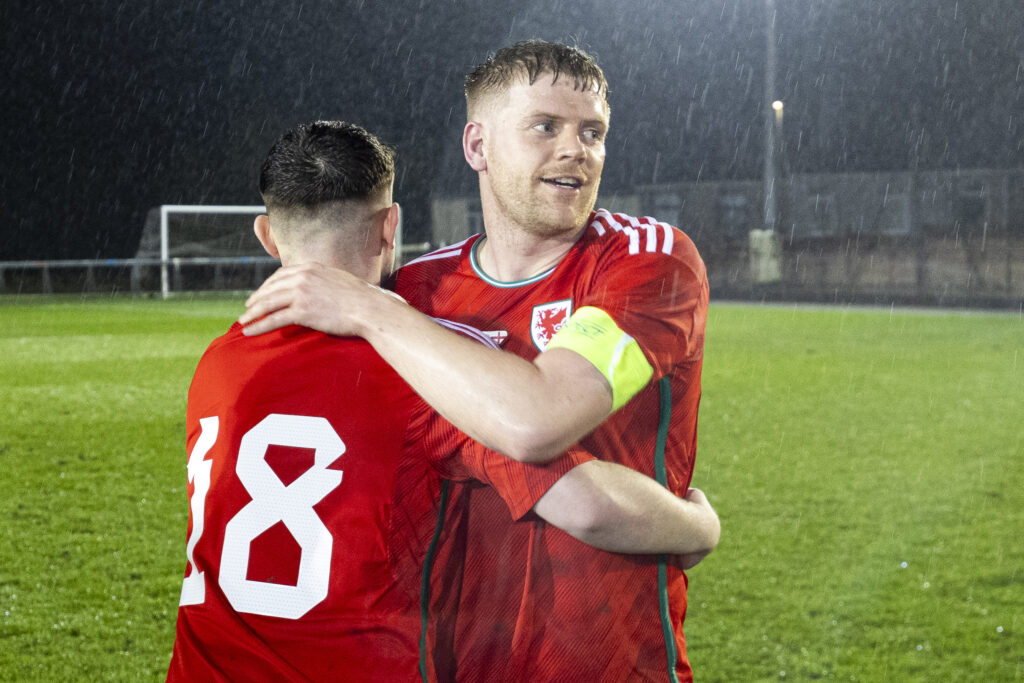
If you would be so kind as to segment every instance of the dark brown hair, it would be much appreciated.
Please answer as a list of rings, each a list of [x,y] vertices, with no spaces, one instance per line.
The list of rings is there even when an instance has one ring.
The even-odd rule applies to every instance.
[[[368,199],[391,184],[395,174],[394,151],[361,126],[341,121],[318,121],[298,126],[282,135],[271,148],[261,167],[259,179],[259,190],[268,209],[311,209],[332,202]]]

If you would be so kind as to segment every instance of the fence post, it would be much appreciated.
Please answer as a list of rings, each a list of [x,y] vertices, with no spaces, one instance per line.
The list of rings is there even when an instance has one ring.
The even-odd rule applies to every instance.
[[[134,294],[138,294],[141,290],[141,283],[142,277],[141,270],[141,266],[137,264],[133,264],[130,270],[130,291]]]
[[[1007,294],[1013,294],[1014,288],[1014,272],[1013,243],[1008,238],[1007,243],[1007,247],[1004,252],[1007,256]],[[3,288],[3,279],[0,277],[0,288]]]
[[[180,291],[183,289],[182,282],[181,265],[180,258],[173,258],[173,287],[174,291]]]

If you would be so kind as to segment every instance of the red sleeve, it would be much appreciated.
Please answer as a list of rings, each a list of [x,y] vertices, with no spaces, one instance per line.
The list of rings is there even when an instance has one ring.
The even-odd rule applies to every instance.
[[[554,483],[575,466],[594,459],[592,455],[576,446],[552,461],[542,464],[521,463],[477,443],[423,403],[413,416],[410,433],[418,448],[434,468],[445,478],[461,481],[472,479],[491,486],[505,502],[514,520],[526,515]]]
[[[675,227],[646,218],[634,219],[616,214],[606,214],[597,218],[606,227],[617,219],[631,222],[624,229],[631,239],[610,240],[600,256],[594,279],[595,286],[577,303],[577,307],[594,306],[608,313],[621,329],[636,340],[654,369],[654,380],[671,373],[672,368],[681,362],[699,360],[702,356],[709,293],[705,267],[692,241]]]

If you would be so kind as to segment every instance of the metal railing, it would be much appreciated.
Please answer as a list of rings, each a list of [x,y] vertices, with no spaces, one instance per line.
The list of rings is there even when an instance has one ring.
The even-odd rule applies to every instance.
[[[0,261],[0,293],[23,292],[27,290],[46,294],[77,291],[91,292],[100,290],[101,272],[121,269],[127,272],[118,277],[106,277],[114,289],[125,289],[125,274],[127,275],[127,290],[131,292],[158,291],[166,299],[174,292],[187,291],[217,291],[256,288],[280,261],[268,256],[242,256],[238,257],[201,257],[76,259]],[[401,255],[403,260],[430,250],[431,243],[402,244]],[[191,276],[198,281],[198,286],[186,287],[187,270],[205,269],[209,272]],[[76,270],[80,273],[69,285],[69,277],[60,278],[55,274],[60,271],[69,275]],[[159,272],[159,281],[153,286],[148,286],[153,272]],[[27,272],[37,273],[38,277],[24,277]],[[13,272],[19,272],[23,275],[14,279]]]

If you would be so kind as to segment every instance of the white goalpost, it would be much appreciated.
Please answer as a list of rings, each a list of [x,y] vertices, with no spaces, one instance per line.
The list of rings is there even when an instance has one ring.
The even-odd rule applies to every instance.
[[[265,207],[261,205],[242,206],[220,205],[160,205],[159,214],[161,276],[161,293],[164,299],[170,297],[171,285],[169,268],[172,264],[170,226],[170,217],[174,214],[201,216],[206,215],[237,215],[254,217],[265,212]],[[243,263],[252,258],[267,258],[270,262],[275,260],[260,254],[262,249],[257,242],[251,253],[244,255],[237,253],[238,249],[224,248],[225,237],[231,244],[238,234],[233,230],[226,232],[214,228],[211,235],[212,239],[205,239],[193,233],[190,240],[183,238],[181,246],[176,245],[174,258],[178,260],[178,266],[182,263],[181,259],[187,259],[190,263],[198,265],[205,264],[219,265],[236,262]],[[183,252],[191,251],[202,252],[202,245],[211,245],[213,253],[187,255]],[[256,242],[251,230],[251,220],[247,237]],[[205,225],[212,225],[212,221],[201,223]],[[240,251],[250,251],[244,248]]]
[[[160,294],[166,299],[177,290],[203,290],[244,289],[253,286],[253,279],[259,277],[265,267],[274,265],[278,262],[265,253],[253,234],[252,228],[254,217],[265,212],[265,207],[260,205],[162,205],[149,210],[135,257],[137,264],[133,270],[133,281],[142,280],[144,264],[156,262],[159,266]],[[252,275],[240,280],[242,272]]]
[[[166,299],[175,291],[193,291],[242,290],[258,285],[265,273],[279,262],[266,254],[253,233],[252,228],[254,217],[267,211],[262,205],[162,205],[149,211],[133,264],[133,282],[142,283],[145,268],[159,267],[161,296]],[[430,242],[403,245],[399,228],[396,247],[400,262],[408,255],[422,253],[431,247]]]

